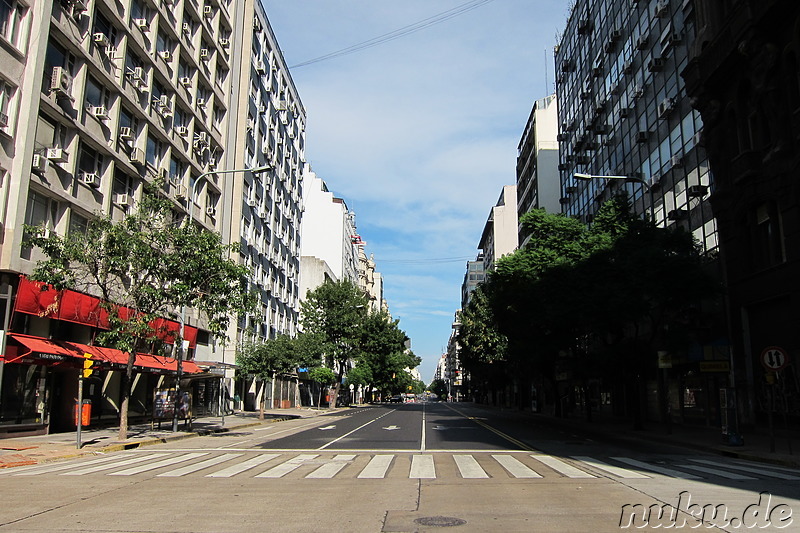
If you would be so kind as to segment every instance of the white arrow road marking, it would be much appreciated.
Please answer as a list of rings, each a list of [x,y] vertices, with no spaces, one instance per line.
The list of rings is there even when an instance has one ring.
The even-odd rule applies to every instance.
[[[382,428],[385,430],[395,430],[400,429],[400,427],[395,425],[390,425],[392,426],[384,427]]]
[[[317,428],[320,430],[330,430],[335,428],[337,426],[335,425],[331,425],[329,426]]]

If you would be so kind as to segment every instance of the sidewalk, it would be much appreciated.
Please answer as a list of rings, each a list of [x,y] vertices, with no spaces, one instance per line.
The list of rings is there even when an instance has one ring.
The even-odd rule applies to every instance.
[[[162,422],[161,429],[156,425],[151,428],[150,422],[130,425],[128,431],[128,440],[118,441],[118,427],[90,428],[83,428],[81,434],[82,447],[78,450],[76,432],[58,433],[36,436],[16,437],[0,439],[0,469],[48,462],[87,455],[117,451],[218,433],[229,433],[263,424],[299,418],[313,417],[333,412],[332,410],[319,410],[303,408],[265,410],[264,420],[259,420],[259,412],[240,412],[224,417],[224,426],[219,416],[195,418],[189,430],[183,422],[178,425],[179,432],[172,432],[172,425],[170,421]]]
[[[540,423],[558,427],[587,437],[610,442],[619,442],[629,444],[643,441],[691,449],[741,459],[791,467],[800,468],[800,431],[775,428],[774,451],[771,451],[772,441],[766,429],[743,433],[743,445],[737,446],[725,444],[720,428],[715,427],[673,424],[668,428],[656,422],[646,422],[643,430],[634,430],[631,422],[593,414],[593,422],[587,422],[583,417],[576,415],[564,419],[544,414],[536,414],[530,413],[531,419]]]

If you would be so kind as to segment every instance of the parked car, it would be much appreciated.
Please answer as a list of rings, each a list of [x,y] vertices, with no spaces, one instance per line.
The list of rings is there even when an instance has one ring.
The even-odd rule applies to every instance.
[[[391,397],[390,396],[389,402],[392,403],[403,403],[403,396],[399,394]]]

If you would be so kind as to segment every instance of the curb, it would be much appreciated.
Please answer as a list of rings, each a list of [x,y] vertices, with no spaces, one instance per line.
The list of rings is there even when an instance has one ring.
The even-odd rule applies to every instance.
[[[109,445],[94,449],[84,448],[50,456],[34,460],[20,457],[17,461],[7,463],[0,461],[0,470],[17,467],[48,463],[77,458],[89,455],[95,455],[120,451],[135,449],[148,446],[215,434],[227,433],[235,430],[302,418],[294,415],[286,415],[279,417],[266,419],[255,422],[249,422],[230,427],[217,427],[178,434],[169,436],[148,438],[132,442],[123,442]]]

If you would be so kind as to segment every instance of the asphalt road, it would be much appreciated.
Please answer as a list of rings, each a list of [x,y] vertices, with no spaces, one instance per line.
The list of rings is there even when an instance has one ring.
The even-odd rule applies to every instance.
[[[318,532],[506,531],[589,532],[629,529],[688,529],[701,524],[703,530],[797,531],[800,525],[792,514],[800,509],[800,471],[739,461],[653,444],[636,445],[602,442],[535,423],[532,418],[516,412],[485,409],[467,404],[424,403],[383,405],[337,411],[326,415],[258,426],[228,433],[58,463],[0,471],[4,504],[0,509],[0,531],[201,532],[301,531]]]

